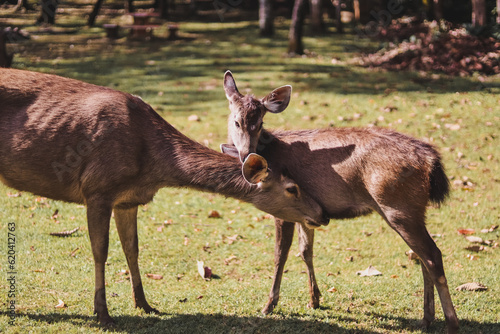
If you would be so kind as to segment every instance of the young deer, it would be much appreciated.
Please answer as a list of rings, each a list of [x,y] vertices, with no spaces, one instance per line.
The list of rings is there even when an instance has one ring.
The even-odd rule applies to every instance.
[[[438,153],[431,145],[391,130],[376,128],[334,128],[319,130],[281,131],[267,131],[262,128],[262,121],[266,112],[284,108],[269,109],[270,101],[272,106],[288,105],[291,89],[287,86],[279,88],[260,100],[248,95],[244,96],[239,93],[229,70],[224,76],[224,87],[230,108],[228,145],[221,145],[223,151],[244,160],[247,154],[256,152],[266,158],[272,170],[284,172],[289,175],[325,209],[331,218],[352,218],[375,211],[394,229],[421,259],[424,282],[424,325],[428,327],[434,318],[434,285],[437,289],[444,312],[449,334],[458,331],[458,320],[453,306],[444,272],[441,253],[425,227],[425,213],[428,202],[439,204],[443,202],[449,191],[449,184]],[[269,300],[263,310],[265,314],[272,312],[278,301],[280,285],[284,267],[293,238],[293,222],[276,218],[275,273]],[[313,264],[313,248],[314,232],[299,221],[296,225],[299,235],[299,248],[308,270],[311,301],[308,306],[318,308],[320,294],[315,278]]]
[[[0,180],[10,187],[59,200],[86,204],[88,226],[95,267],[95,291],[94,310],[101,324],[112,324],[113,320],[108,313],[105,294],[105,262],[107,258],[110,220],[113,211],[119,235],[130,271],[135,305],[149,312],[157,312],[146,300],[142,286],[138,263],[137,206],[150,202],[160,187],[186,187],[223,194],[251,203],[261,210],[290,221],[300,221],[310,226],[326,225],[328,221],[322,208],[300,189],[292,179],[268,169],[265,159],[257,155],[249,155],[242,166],[238,159],[219,153],[189,139],[164,120],[147,104],[137,97],[107,88],[57,76],[11,69],[0,69]]]

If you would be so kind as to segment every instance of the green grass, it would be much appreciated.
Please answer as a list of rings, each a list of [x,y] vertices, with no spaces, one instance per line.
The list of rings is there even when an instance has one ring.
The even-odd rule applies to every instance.
[[[216,150],[226,138],[227,103],[221,86],[224,70],[231,69],[241,91],[263,96],[277,86],[293,84],[293,98],[287,110],[281,114],[266,116],[266,127],[290,129],[336,126],[365,126],[372,124],[393,128],[439,146],[451,182],[467,178],[473,185],[465,187],[455,183],[450,199],[441,209],[428,209],[428,226],[442,252],[452,296],[464,333],[500,333],[500,250],[489,246],[473,260],[469,259],[468,243],[455,231],[459,228],[483,229],[499,222],[500,175],[499,164],[500,78],[458,77],[369,70],[347,65],[345,61],[376,45],[351,34],[304,38],[309,57],[288,58],[284,55],[288,22],[279,21],[276,39],[258,38],[256,22],[236,22],[180,23],[180,34],[188,39],[171,42],[162,40],[150,43],[128,42],[125,38],[109,44],[101,28],[82,28],[83,17],[61,13],[59,29],[78,29],[76,34],[38,34],[39,27],[30,27],[34,14],[8,15],[0,20],[26,25],[35,38],[16,46],[15,67],[57,74],[111,87],[139,95],[182,132]],[[162,314],[149,316],[133,308],[130,283],[121,272],[127,268],[115,228],[111,228],[110,248],[106,273],[108,306],[118,325],[109,331],[120,333],[184,333],[196,330],[203,333],[311,333],[326,332],[349,333],[424,333],[417,325],[422,316],[423,285],[420,267],[408,261],[404,253],[408,246],[376,215],[350,220],[334,221],[316,233],[315,262],[318,283],[323,294],[320,310],[307,310],[308,294],[305,266],[297,256],[297,241],[293,245],[282,286],[280,302],[273,315],[262,317],[259,310],[265,305],[273,271],[274,224],[250,205],[220,196],[181,189],[162,189],[151,203],[139,210],[140,265],[148,300]],[[7,195],[17,192],[0,185],[0,252],[3,257],[0,261],[0,332],[17,333],[100,333],[106,331],[98,326],[92,313],[94,268],[83,207],[39,198],[26,192],[15,198]],[[7,237],[9,221],[16,224],[16,320],[13,326],[8,324]],[[205,282],[197,273],[197,260],[203,260],[220,278]],[[472,281],[479,281],[490,288],[484,292],[457,292],[455,286]],[[384,276],[360,279],[355,272],[374,265]],[[445,326],[437,295],[437,320],[431,327],[430,333],[442,333]],[[64,238],[49,236],[50,232],[76,228],[82,229],[73,236]],[[124,18],[103,16],[98,19],[99,24]],[[210,210],[216,210],[223,216],[219,219],[207,218]],[[145,273],[162,274],[162,281],[144,277]],[[499,230],[481,237],[498,241]],[[67,303],[66,309],[55,308],[59,298]],[[202,122],[188,122],[187,117],[197,114]],[[235,235],[242,236],[232,244],[227,238]],[[50,217],[58,209],[57,220]],[[164,28],[157,34],[167,36]],[[326,292],[333,286],[338,292]],[[158,231],[166,220],[170,223]],[[341,61],[332,64],[333,57]]]

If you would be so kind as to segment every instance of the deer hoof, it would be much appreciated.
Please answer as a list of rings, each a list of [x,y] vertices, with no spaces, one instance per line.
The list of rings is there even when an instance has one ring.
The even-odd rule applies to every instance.
[[[151,313],[155,314],[159,314],[160,312],[156,309],[152,307],[146,302],[145,304],[136,304],[136,308],[138,308],[143,309],[146,313],[151,314]]]
[[[429,319],[423,318],[420,323],[420,328],[421,326],[424,330],[428,330],[433,320],[431,319]]]
[[[310,301],[307,305],[308,308],[316,309],[319,308],[319,301]]]
[[[98,313],[98,316],[99,322],[101,326],[110,327],[111,327],[115,325],[115,321],[108,315],[110,314],[99,315]]]
[[[271,301],[270,300],[262,310],[261,312],[265,315],[271,314],[273,311],[276,305]]]

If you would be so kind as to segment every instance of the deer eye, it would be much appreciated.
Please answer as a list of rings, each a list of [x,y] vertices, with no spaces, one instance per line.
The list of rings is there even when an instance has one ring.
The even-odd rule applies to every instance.
[[[298,187],[295,185],[291,186],[290,186],[286,188],[286,191],[291,194],[295,196],[299,195],[298,194]]]
[[[235,124],[236,128],[240,128],[241,127],[239,122],[237,121],[235,121]]]

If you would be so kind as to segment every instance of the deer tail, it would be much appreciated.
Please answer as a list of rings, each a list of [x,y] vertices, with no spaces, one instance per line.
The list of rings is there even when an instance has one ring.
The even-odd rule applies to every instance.
[[[433,161],[432,170],[430,176],[430,201],[438,205],[442,204],[449,195],[450,188],[450,184],[448,178],[445,173],[440,157],[439,156]]]

